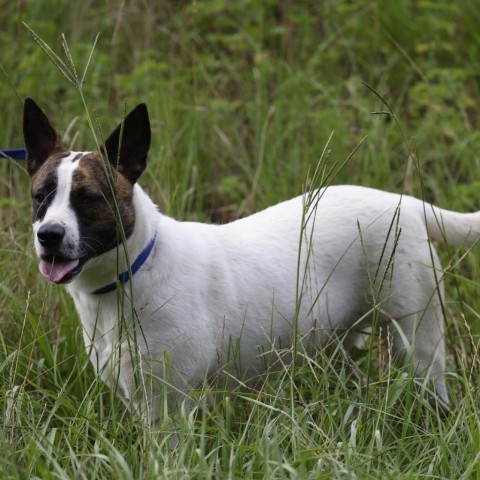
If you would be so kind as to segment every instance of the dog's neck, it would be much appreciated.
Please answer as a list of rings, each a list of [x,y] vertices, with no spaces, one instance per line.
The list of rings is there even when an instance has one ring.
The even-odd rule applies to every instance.
[[[135,228],[125,243],[121,243],[116,247],[103,254],[88,261],[80,275],[67,286],[69,290],[93,295],[100,290],[116,283],[120,275],[130,271],[133,263],[144,255],[148,249],[149,245],[152,247],[139,266],[140,269],[151,254],[156,245],[151,245],[152,239],[156,238],[160,215],[156,207],[148,196],[138,184],[135,184],[132,202],[135,210]],[[111,233],[116,236],[116,231]]]

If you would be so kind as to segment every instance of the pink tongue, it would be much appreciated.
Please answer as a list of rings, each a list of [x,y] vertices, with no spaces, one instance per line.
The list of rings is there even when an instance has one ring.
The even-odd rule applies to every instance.
[[[79,259],[74,259],[70,260],[66,259],[55,259],[54,257],[53,261],[42,259],[39,266],[40,272],[46,278],[55,283],[59,282],[70,272],[79,265]]]

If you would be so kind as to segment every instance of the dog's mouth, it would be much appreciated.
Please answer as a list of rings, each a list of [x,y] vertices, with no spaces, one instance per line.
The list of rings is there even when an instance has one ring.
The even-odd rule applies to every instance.
[[[81,272],[83,261],[78,258],[74,259],[58,256],[47,255],[41,257],[39,267],[40,273],[49,280],[55,283],[67,283],[77,276]]]

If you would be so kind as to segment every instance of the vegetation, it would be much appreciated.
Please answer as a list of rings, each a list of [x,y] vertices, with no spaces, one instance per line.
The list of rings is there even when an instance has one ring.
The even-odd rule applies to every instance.
[[[344,164],[333,182],[361,184],[423,197],[443,207],[467,211],[479,209],[480,119],[480,12],[477,1],[346,1],[214,0],[126,2],[0,1],[1,147],[22,147],[21,119],[23,99],[30,95],[45,109],[72,148],[95,148],[84,102],[106,136],[124,113],[142,100],[148,104],[154,133],[149,167],[141,182],[164,211],[180,219],[225,222],[301,193],[324,151],[323,160],[330,168]],[[319,352],[296,370],[287,365],[281,375],[267,380],[261,391],[222,391],[215,406],[208,404],[209,387],[195,393],[193,411],[164,418],[158,430],[152,431],[124,407],[93,373],[83,346],[81,327],[71,301],[64,289],[48,285],[39,277],[31,239],[28,184],[24,163],[0,159],[0,245],[0,472],[2,478],[466,478],[480,478],[480,411],[478,337],[480,330],[479,284],[480,262],[478,252],[453,251],[440,247],[446,274],[451,413],[442,419],[403,371],[388,371],[388,353],[379,343],[370,351],[357,351],[359,369],[352,370]],[[32,35],[31,29],[64,60],[63,33],[80,78],[99,34],[81,92],[51,63]],[[180,445],[172,450],[171,439],[177,433]]]

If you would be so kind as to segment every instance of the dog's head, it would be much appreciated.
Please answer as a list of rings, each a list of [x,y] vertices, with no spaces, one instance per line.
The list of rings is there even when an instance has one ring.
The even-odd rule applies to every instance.
[[[79,274],[87,261],[117,246],[123,237],[127,238],[134,231],[135,213],[132,201],[134,184],[145,169],[151,134],[148,113],[145,103],[138,105],[111,134],[100,151],[86,152],[73,152],[64,147],[47,117],[32,99],[26,99],[24,107],[23,131],[27,155],[27,169],[31,179],[32,219],[36,252],[40,259],[40,271],[47,278],[56,283],[67,283]]]

